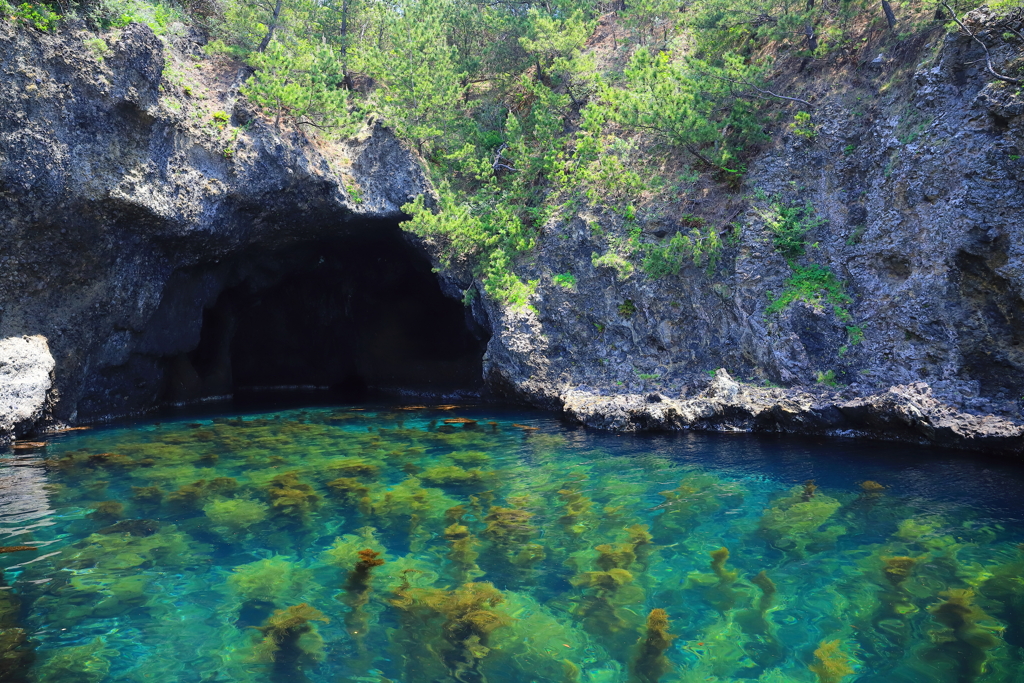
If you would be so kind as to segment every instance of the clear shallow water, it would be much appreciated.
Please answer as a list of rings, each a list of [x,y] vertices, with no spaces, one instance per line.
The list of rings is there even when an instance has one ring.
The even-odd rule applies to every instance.
[[[45,451],[9,457],[0,468],[0,545],[37,548],[0,554],[6,588],[0,596],[0,679],[68,683],[110,681],[630,682],[635,681],[1022,681],[1024,673],[1024,475],[1010,463],[907,447],[827,440],[710,435],[624,437],[572,429],[543,414],[471,408],[395,410],[329,407],[215,418],[203,417],[77,432],[54,439]],[[476,420],[476,424],[443,423],[452,417]]]

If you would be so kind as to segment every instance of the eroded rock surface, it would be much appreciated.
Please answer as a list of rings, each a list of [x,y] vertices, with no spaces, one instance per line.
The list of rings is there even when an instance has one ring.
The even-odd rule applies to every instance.
[[[818,134],[814,141],[779,130],[734,195],[693,199],[691,210],[705,215],[731,242],[715,268],[686,265],[678,275],[657,280],[593,265],[592,257],[607,249],[608,215],[584,212],[544,227],[536,252],[517,266],[519,274],[540,283],[530,308],[509,309],[483,297],[469,297],[474,325],[490,334],[483,367],[491,392],[556,410],[601,429],[731,429],[857,435],[1020,454],[1024,387],[1024,98],[986,76],[979,46],[966,37],[938,33],[850,73],[815,97]],[[127,26],[100,61],[84,46],[85,31],[49,36],[0,24],[0,338],[42,334],[49,340],[59,401],[53,415],[68,422],[148,409],[166,400],[216,394],[230,384],[216,371],[203,378],[194,363],[205,313],[227,289],[281,278],[275,253],[400,221],[402,204],[429,189],[416,157],[378,124],[330,150],[290,128],[279,133],[238,95],[243,72],[219,74],[200,49],[202,34],[188,30],[164,42],[142,25]],[[822,220],[808,236],[809,257],[846,282],[848,318],[820,302],[797,302],[779,314],[766,311],[793,272],[776,249],[752,195],[758,190],[789,205],[810,203]],[[464,263],[440,271],[444,293],[458,299],[478,285]],[[681,217],[662,217],[638,224],[646,239],[687,229]],[[182,71],[212,72],[201,92],[183,84]],[[554,273],[572,272],[576,285],[566,288],[553,281]],[[843,388],[815,383],[823,375]]]
[[[691,399],[671,399],[658,393],[603,396],[583,391],[569,391],[562,398],[566,415],[591,427],[626,432],[642,430],[678,430],[775,432],[875,438],[974,450],[984,450],[1015,455],[1024,454],[1024,426],[1019,422],[991,415],[979,416],[963,413],[934,398],[929,387],[923,383],[890,387],[887,391],[860,398],[823,390],[766,389],[738,383],[721,368],[704,391]]]
[[[0,339],[0,443],[9,440],[10,436],[32,429],[46,416],[52,402],[53,374],[55,363],[44,337],[38,335]]]
[[[239,96],[235,71],[217,75],[215,64],[195,65],[202,37],[193,31],[165,43],[141,23],[124,28],[101,60],[82,42],[94,34],[71,30],[49,36],[0,20],[0,270],[0,336],[45,335],[57,364],[55,374],[61,396],[56,418],[71,421],[146,410],[169,398],[168,386],[197,387],[189,396],[225,392],[215,376],[202,387],[188,356],[199,344],[204,312],[226,288],[245,282],[278,277],[274,259],[291,248],[395,225],[405,202],[429,189],[416,159],[385,129],[376,125],[334,148],[334,165],[302,133],[278,131],[253,113]],[[185,84],[184,71],[200,73]]]
[[[741,191],[698,195],[688,206],[732,241],[716,266],[685,264],[679,274],[655,280],[594,265],[591,256],[609,250],[608,231],[624,240],[627,228],[610,215],[585,212],[549,227],[540,238],[539,256],[524,266],[525,278],[540,281],[533,311],[488,310],[494,331],[485,368],[492,386],[545,406],[565,406],[568,416],[601,428],[736,428],[882,435],[961,447],[1019,452],[1024,379],[1024,92],[987,76],[981,47],[965,36],[936,31],[861,69],[819,74],[794,69],[779,88],[791,91],[822,78],[814,94],[814,140],[779,129],[767,149],[752,161]],[[807,234],[807,254],[798,262],[821,264],[837,276],[851,299],[841,312],[825,301],[797,301],[778,313],[767,310],[794,272],[776,248],[762,212],[772,200],[786,206],[812,206],[819,223]],[[721,367],[742,380],[744,401],[685,400],[708,385],[708,375]],[[684,219],[668,216],[636,223],[645,242],[689,230]],[[576,277],[573,287],[562,287],[552,276],[569,271]],[[1004,64],[1014,48],[993,49],[996,64]],[[829,384],[842,385],[844,398],[829,398]],[[672,400],[651,404],[644,397],[654,392]],[[982,12],[971,16],[976,26],[993,19]]]

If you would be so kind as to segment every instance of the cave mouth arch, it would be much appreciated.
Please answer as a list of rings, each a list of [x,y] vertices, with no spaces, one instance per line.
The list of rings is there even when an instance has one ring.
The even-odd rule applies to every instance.
[[[482,388],[482,359],[489,332],[475,322],[461,301],[445,296],[426,256],[406,239],[396,223],[374,223],[342,237],[318,240],[270,253],[243,255],[236,282],[230,283],[204,311],[198,347],[169,361],[163,403],[180,403],[211,396],[240,395],[262,390],[327,389],[340,400],[353,401],[396,392],[420,394],[478,393]]]

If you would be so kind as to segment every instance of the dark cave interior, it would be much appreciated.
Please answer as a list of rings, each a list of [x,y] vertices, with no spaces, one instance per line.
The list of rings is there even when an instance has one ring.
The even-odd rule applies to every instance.
[[[444,295],[426,257],[407,242],[396,224],[376,224],[346,237],[301,245],[267,257],[249,259],[237,281],[227,286],[204,312],[199,344],[193,351],[168,360],[162,402],[177,402],[262,389],[328,388],[341,400],[359,400],[378,390],[436,394],[481,389],[482,361],[487,332],[475,323],[462,303]]]

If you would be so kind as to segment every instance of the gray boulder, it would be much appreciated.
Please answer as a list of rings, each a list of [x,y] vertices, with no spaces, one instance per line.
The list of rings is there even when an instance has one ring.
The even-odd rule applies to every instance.
[[[36,335],[30,336],[11,337],[0,340],[0,443],[9,441],[11,437],[31,428],[45,416],[50,404],[55,363],[45,337]]]

